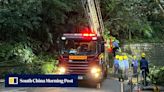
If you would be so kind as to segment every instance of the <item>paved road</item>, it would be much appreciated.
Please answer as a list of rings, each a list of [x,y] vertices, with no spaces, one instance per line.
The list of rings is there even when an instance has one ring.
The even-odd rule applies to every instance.
[[[120,92],[120,83],[116,80],[110,79],[106,79],[103,83],[101,88],[99,89],[94,88],[85,86],[83,86],[76,88],[55,88],[51,87],[39,88],[4,88],[2,84],[0,84],[0,92]]]

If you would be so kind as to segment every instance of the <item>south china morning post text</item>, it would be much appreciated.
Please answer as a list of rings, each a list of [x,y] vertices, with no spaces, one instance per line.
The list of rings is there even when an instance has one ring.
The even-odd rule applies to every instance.
[[[34,78],[36,79],[19,79],[19,83],[57,83],[61,84],[68,83],[73,83],[73,79],[65,79],[67,78],[61,79],[40,79]]]
[[[78,76],[76,75],[10,75],[12,74],[8,75],[5,78],[5,87],[77,87],[78,85]]]

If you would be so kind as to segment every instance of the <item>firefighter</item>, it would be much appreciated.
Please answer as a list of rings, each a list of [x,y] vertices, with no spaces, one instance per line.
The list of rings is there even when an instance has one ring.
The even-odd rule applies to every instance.
[[[128,77],[129,64],[128,58],[125,54],[123,57],[123,61],[125,66],[125,75],[127,79]]]
[[[123,61],[123,56],[119,56],[119,65],[118,74],[119,76],[118,77],[120,82],[122,78],[122,81],[124,81],[124,77],[125,65]]]
[[[112,42],[113,48],[113,54],[115,58],[116,52],[118,49],[119,51],[119,41],[117,40],[116,39],[115,37]]]
[[[115,77],[118,73],[119,63],[119,55],[116,55],[114,61],[113,67],[114,73],[114,75]]]
[[[146,79],[149,72],[149,69],[148,62],[145,57],[147,55],[144,53],[141,54],[140,67],[144,81],[146,82]],[[147,86],[147,83],[146,84]]]
[[[133,73],[135,75],[136,75],[138,68],[138,61],[135,55],[134,54],[132,61]]]

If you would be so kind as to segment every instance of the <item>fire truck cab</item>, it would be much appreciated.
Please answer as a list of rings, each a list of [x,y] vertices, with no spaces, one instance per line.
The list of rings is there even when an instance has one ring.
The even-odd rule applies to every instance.
[[[104,52],[104,42],[103,37],[97,35],[93,33],[64,33],[60,39],[60,45],[59,43],[60,51],[60,56],[58,57],[59,63],[59,68],[58,73],[61,74],[76,74],[78,75],[78,79],[79,81],[83,80],[88,81],[92,81],[92,85],[93,83],[96,87],[100,86],[100,84],[102,81],[107,75],[107,62],[105,61]]]

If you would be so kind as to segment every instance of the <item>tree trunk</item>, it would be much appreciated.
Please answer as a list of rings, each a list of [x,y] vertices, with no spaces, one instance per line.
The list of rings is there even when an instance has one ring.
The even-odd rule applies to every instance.
[[[131,35],[132,35],[130,30],[128,30],[129,32],[129,40],[133,39],[132,38]]]

